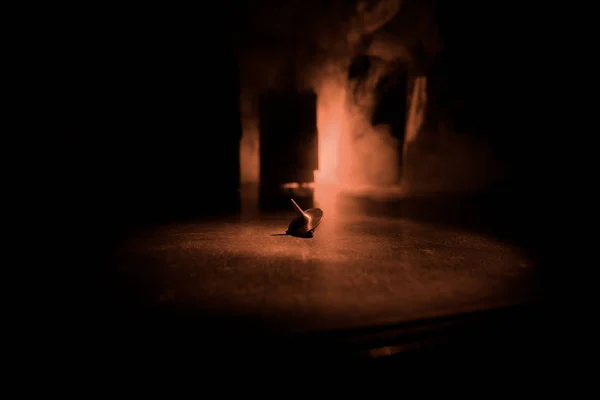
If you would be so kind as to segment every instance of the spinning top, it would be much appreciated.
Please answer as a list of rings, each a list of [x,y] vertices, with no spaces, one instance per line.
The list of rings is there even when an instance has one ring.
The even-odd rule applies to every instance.
[[[296,212],[297,216],[290,223],[286,232],[289,235],[303,237],[311,237],[314,231],[321,221],[323,216],[323,211],[319,208],[311,208],[303,211],[293,199],[290,200]]]

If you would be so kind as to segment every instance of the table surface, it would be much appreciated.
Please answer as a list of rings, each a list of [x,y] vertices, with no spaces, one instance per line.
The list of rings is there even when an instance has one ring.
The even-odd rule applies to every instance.
[[[520,249],[479,234],[403,219],[353,215],[325,215],[313,238],[305,239],[283,235],[294,214],[289,212],[176,224],[139,232],[126,241],[116,256],[118,270],[131,284],[130,291],[146,305],[183,305],[236,318],[248,316],[256,328],[257,321],[268,321],[268,329],[292,332],[354,328],[393,323],[515,304],[531,300],[533,264]]]

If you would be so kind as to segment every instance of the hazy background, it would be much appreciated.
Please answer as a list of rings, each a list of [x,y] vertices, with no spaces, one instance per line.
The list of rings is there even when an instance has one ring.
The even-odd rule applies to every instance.
[[[364,2],[348,1],[276,3],[267,1],[255,3],[241,19],[243,28],[235,39],[241,50],[239,54],[243,134],[240,147],[241,183],[258,183],[259,151],[257,107],[259,95],[267,89],[282,89],[289,85],[291,73],[298,88],[314,90],[318,96],[317,114],[319,137],[319,173],[316,180],[333,181],[345,186],[402,186],[403,191],[471,190],[499,184],[508,174],[494,140],[500,136],[488,134],[508,125],[503,113],[498,113],[498,126],[490,126],[490,116],[494,111],[489,97],[506,98],[507,87],[497,83],[506,81],[506,77],[498,77],[496,85],[489,71],[499,71],[493,52],[494,37],[504,35],[499,29],[496,33],[493,22],[467,17],[465,5],[458,3],[451,9],[434,0],[411,1],[385,0]],[[405,117],[405,137],[392,134],[389,123],[373,123],[384,83],[392,86],[394,81],[406,94],[406,106],[398,105],[397,114]],[[477,49],[476,36],[488,25],[486,48]],[[501,17],[506,9],[495,10],[491,5],[485,15]],[[470,9],[482,18],[480,10]],[[506,65],[506,57],[497,60]],[[461,31],[472,32],[467,38]],[[467,60],[462,56],[472,50]]]

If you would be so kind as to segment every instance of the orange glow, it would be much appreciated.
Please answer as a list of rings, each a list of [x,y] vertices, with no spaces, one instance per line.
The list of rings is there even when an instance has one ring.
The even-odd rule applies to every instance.
[[[342,172],[347,160],[344,153],[344,138],[348,136],[348,115],[346,105],[346,84],[342,73],[334,70],[332,74],[321,76],[320,84],[314,85],[318,97],[317,104],[318,156],[319,170],[314,171],[314,180],[315,184],[314,195],[315,206],[327,209],[330,217],[332,211],[337,209],[337,201],[340,190]]]
[[[314,71],[312,79],[312,87],[317,94],[317,121],[319,152],[318,160],[319,167],[314,176],[317,187],[325,185],[343,190],[366,186],[381,187],[390,187],[399,184],[398,158],[400,145],[397,138],[392,135],[388,125],[371,125],[371,118],[376,102],[375,88],[382,77],[389,72],[389,66],[385,65],[376,66],[359,88],[350,84],[347,73],[350,59],[343,57],[337,59],[333,56],[330,60]],[[400,114],[406,110],[398,110]]]
[[[240,179],[242,184],[258,183],[260,172],[260,160],[259,123],[255,108],[255,101],[252,95],[249,91],[243,91],[240,97],[240,104],[242,120],[242,127],[243,131],[240,143]]]
[[[342,83],[332,79],[323,82],[317,90],[318,99],[317,102],[317,118],[318,140],[319,152],[318,156],[319,170],[315,171],[314,179],[316,184],[339,184],[338,170],[340,166],[341,139],[344,135],[346,122],[345,95],[345,89]]]
[[[314,171],[314,184],[310,185],[302,182],[289,182],[280,187],[285,191],[313,191],[315,201],[319,207],[325,207],[329,210],[338,203],[339,193],[344,192],[359,192],[371,193],[373,188],[389,190],[398,183],[397,159],[398,155],[398,144],[389,131],[388,127],[382,125],[372,126],[370,118],[374,104],[374,88],[381,74],[385,73],[385,69],[375,71],[368,81],[364,89],[357,94],[349,85],[347,74],[349,59],[338,55],[331,58],[310,72],[307,84],[317,95],[316,117],[318,140],[318,170]],[[259,130],[255,104],[257,100],[245,92],[242,97],[242,109],[244,113],[244,129],[240,151],[240,158],[242,183],[258,183],[260,162],[259,157]]]
[[[314,183],[312,182],[306,182],[300,183],[296,182],[292,182],[290,183],[286,183],[280,186],[284,189],[297,189],[301,188],[306,189],[313,189],[314,187]]]
[[[328,217],[334,217],[333,219],[334,221],[336,216],[337,218],[339,201],[340,189],[338,185],[332,185],[322,182],[315,184],[314,195],[314,202],[315,206],[327,210]]]

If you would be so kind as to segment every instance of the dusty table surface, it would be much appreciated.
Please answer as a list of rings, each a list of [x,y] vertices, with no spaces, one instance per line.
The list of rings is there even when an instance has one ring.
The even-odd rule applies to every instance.
[[[326,215],[312,239],[304,239],[283,235],[294,212],[277,213],[190,223],[175,224],[138,233],[127,240],[117,255],[118,270],[133,285],[128,289],[143,303],[153,305],[182,305],[238,318],[244,316],[257,317],[251,321],[269,321],[269,328],[297,332],[336,328],[350,328],[392,323],[527,302],[532,296],[532,264],[519,249],[479,234],[402,219]]]

